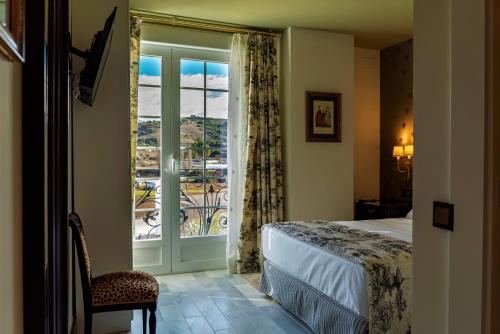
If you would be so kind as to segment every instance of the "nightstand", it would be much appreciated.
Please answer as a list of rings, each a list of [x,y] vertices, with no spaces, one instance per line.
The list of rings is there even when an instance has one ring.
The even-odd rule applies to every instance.
[[[358,200],[355,204],[355,220],[362,220],[379,219],[390,218],[405,217],[412,207],[411,202],[403,201],[397,201],[393,200],[389,201],[374,201]]]

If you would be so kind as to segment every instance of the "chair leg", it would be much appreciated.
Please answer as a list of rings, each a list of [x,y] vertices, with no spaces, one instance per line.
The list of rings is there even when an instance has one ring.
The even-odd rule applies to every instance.
[[[150,309],[149,312],[150,310],[149,326],[150,334],[156,334],[156,320],[155,309]]]
[[[92,334],[92,313],[90,312],[85,312],[84,319],[84,333],[87,334]]]
[[[143,309],[142,310],[142,318],[143,330],[143,334],[147,334],[147,309],[145,308]]]

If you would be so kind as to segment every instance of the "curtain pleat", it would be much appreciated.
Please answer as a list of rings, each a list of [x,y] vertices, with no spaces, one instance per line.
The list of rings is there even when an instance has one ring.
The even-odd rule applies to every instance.
[[[136,17],[131,17],[130,20],[130,146],[131,184],[132,202],[135,206],[134,191],[135,186],[136,167],[137,145],[138,121],[138,98],[139,76],[140,45],[140,30],[141,20]]]
[[[247,99],[248,93],[247,86],[244,85],[245,77],[245,68],[248,40],[248,34],[234,34],[232,41],[230,67],[230,87],[228,125],[228,174],[229,200],[227,254],[227,265],[229,273],[236,273],[236,265],[238,258],[238,248],[243,211],[244,193],[245,183],[247,115],[248,108]]]

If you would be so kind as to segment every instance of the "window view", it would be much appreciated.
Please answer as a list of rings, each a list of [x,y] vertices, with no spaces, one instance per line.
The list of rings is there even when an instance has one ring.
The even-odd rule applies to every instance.
[[[8,20],[7,12],[8,14],[7,8],[7,4],[6,0],[0,0],[0,25],[7,27],[8,25],[7,18]]]
[[[134,240],[142,240],[161,239],[161,139],[161,128],[162,124],[161,109],[161,57],[151,56],[141,56],[139,66],[138,118],[136,173],[134,197],[135,201],[134,210],[135,223],[134,228]]]
[[[229,79],[228,74],[228,64],[208,61],[188,59],[182,59],[180,66],[180,192],[180,231],[181,237],[216,235],[225,235],[227,230],[227,213],[228,199],[227,176],[227,128]]]

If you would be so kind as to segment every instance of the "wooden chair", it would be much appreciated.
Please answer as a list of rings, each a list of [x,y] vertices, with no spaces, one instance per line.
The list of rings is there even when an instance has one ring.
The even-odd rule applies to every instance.
[[[115,272],[102,275],[96,277],[92,277],[90,260],[83,228],[81,221],[77,214],[69,214],[69,224],[72,230],[74,240],[78,256],[83,294],[84,310],[84,320],[85,334],[91,334],[92,330],[92,317],[93,313],[127,310],[142,309],[143,321],[143,333],[146,334],[147,316],[147,311],[150,310],[149,325],[150,334],[155,334],[156,330],[156,318],[155,313],[157,306],[157,302],[159,291],[159,286],[156,280],[152,275],[139,271]]]

